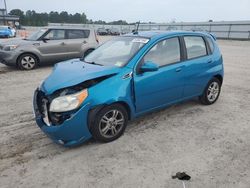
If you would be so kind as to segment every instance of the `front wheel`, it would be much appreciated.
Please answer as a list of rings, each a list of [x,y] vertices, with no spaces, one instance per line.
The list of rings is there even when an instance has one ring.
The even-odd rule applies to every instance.
[[[21,55],[18,59],[18,62],[17,63],[18,67],[22,70],[31,70],[35,68],[37,66],[38,62],[37,58],[32,54],[25,54]]]
[[[212,78],[214,79],[210,80],[204,91],[202,96],[200,96],[200,100],[202,104],[209,105],[213,104],[214,103],[218,100],[221,90],[221,84],[222,84],[220,80],[216,78]]]
[[[97,141],[104,142],[110,142],[115,140],[119,138],[124,132],[126,128],[128,120],[128,115],[127,111],[122,105],[118,104],[114,104],[114,105],[107,106],[101,109],[94,118],[94,120],[91,120],[90,130],[93,136]]]

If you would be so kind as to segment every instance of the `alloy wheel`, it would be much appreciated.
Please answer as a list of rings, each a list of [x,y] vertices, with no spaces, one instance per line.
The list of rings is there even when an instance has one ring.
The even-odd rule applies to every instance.
[[[24,56],[21,60],[21,65],[24,69],[29,70],[34,68],[36,64],[36,61],[33,57],[29,56]]]
[[[207,98],[209,102],[214,102],[217,98],[219,94],[220,90],[220,87],[218,83],[216,82],[212,82],[209,86],[207,92]]]
[[[99,125],[99,129],[102,136],[106,138],[110,138],[114,137],[119,134],[123,127],[125,123],[124,115],[118,110],[114,109],[106,113],[101,119]]]

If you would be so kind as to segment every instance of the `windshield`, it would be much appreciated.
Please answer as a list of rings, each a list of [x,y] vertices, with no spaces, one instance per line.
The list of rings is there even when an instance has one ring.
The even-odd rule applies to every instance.
[[[114,39],[109,41],[108,41],[99,47],[91,53],[86,57],[85,57],[84,61],[88,63],[98,64],[106,66],[116,66],[121,67],[128,63],[129,60],[134,56],[136,52],[144,46],[149,40],[150,39],[138,37],[118,37]]]
[[[36,32],[30,36],[25,39],[27,40],[35,41],[38,40],[46,31],[47,33],[47,29],[42,29]]]

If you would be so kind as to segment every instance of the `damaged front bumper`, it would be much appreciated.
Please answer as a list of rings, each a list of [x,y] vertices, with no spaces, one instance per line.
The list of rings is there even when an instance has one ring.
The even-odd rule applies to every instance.
[[[88,113],[90,108],[90,104],[88,103],[84,105],[70,116],[69,118],[65,120],[60,124],[56,125],[50,122],[51,117],[49,117],[48,108],[44,108],[39,97],[40,97],[39,92],[43,92],[38,89],[34,92],[33,105],[36,122],[43,132],[47,135],[56,143],[66,146],[75,146],[80,144],[86,141],[92,137],[91,133],[89,132],[87,120],[88,120]]]

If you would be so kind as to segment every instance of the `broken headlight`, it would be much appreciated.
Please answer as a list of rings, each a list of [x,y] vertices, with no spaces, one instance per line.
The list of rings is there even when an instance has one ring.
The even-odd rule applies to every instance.
[[[77,109],[84,101],[88,96],[88,91],[89,90],[85,89],[81,91],[73,94],[62,96],[60,96],[52,100],[50,107],[50,112],[65,112]]]

